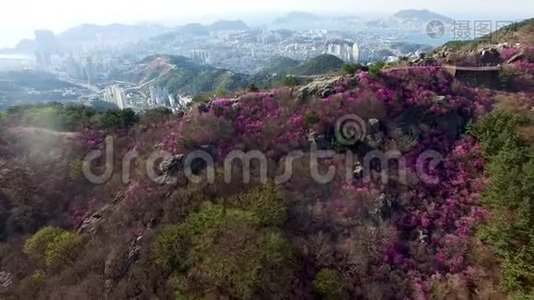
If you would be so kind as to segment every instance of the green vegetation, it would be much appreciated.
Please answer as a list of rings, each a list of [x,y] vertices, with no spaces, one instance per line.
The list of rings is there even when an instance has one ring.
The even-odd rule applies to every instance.
[[[76,257],[77,253],[77,249],[81,246],[82,238],[73,232],[64,230],[56,227],[47,226],[41,229],[37,232],[25,242],[23,250],[26,255],[33,257],[45,263],[45,265],[49,267],[62,266],[72,263]]]
[[[382,69],[386,66],[385,62],[381,61],[377,61],[375,62],[374,62],[368,66],[369,74],[376,77],[379,76],[380,76]]]
[[[111,110],[100,112],[90,107],[79,105],[55,103],[30,105],[10,107],[3,113],[0,121],[19,126],[31,126],[52,129],[62,131],[71,131],[80,130],[87,127],[94,127],[103,129],[110,128],[124,128],[133,125],[138,119],[137,115],[131,109],[119,110]]]
[[[259,88],[253,83],[250,83],[247,87],[247,91],[252,92],[259,92]]]
[[[487,170],[490,180],[489,185],[482,198],[483,203],[490,208],[489,221],[481,228],[479,233],[482,238],[491,244],[501,263],[503,282],[506,288],[513,292],[519,300],[534,293],[534,204],[532,198],[534,194],[534,149],[520,138],[517,132],[520,127],[532,123],[527,117],[514,113],[496,111],[490,114],[472,126],[469,131],[481,141],[483,148],[483,154],[488,161]]]
[[[299,81],[298,80],[295,76],[292,75],[288,75],[281,79],[279,83],[275,84],[276,85],[288,87],[294,87],[299,85]]]
[[[291,70],[291,74],[298,75],[314,75],[325,74],[335,72],[339,70],[344,63],[341,59],[333,55],[324,54],[311,59],[306,61]]]
[[[276,283],[283,285],[292,275],[292,252],[291,247],[278,228],[285,221],[285,211],[280,193],[274,186],[256,188],[247,193],[228,200],[226,205],[207,203],[201,205],[199,211],[188,216],[182,224],[170,225],[159,231],[152,243],[152,255],[154,263],[162,269],[175,274],[173,280],[177,296],[188,298],[201,297],[211,289],[216,288],[240,299],[249,299],[264,289],[270,289],[269,285]],[[283,294],[283,290],[278,292]]]
[[[343,282],[341,278],[338,273],[334,270],[330,269],[321,269],[316,275],[312,283],[313,288],[315,292],[322,296],[326,299],[343,299]]]
[[[163,107],[157,107],[159,108],[150,109],[143,112],[140,117],[139,122],[142,124],[147,124],[159,122],[166,120],[171,116],[172,116],[172,112],[170,109]]]
[[[341,66],[341,71],[343,74],[350,75],[355,74],[358,70],[362,70],[363,66],[361,64],[357,63],[346,63]]]

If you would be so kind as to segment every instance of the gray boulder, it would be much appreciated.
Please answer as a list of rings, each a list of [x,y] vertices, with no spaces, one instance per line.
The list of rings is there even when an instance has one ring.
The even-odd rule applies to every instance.
[[[177,154],[179,155],[175,155],[168,159],[164,161],[160,164],[160,170],[164,175],[169,176],[173,176],[179,173],[184,167],[184,162],[185,156],[182,154]]]

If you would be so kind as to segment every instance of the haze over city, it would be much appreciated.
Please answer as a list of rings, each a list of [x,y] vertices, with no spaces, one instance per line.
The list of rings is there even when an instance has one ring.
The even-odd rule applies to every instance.
[[[242,18],[247,21],[263,22],[272,19],[278,14],[295,10],[323,14],[335,14],[344,15],[351,14],[367,16],[369,12],[380,14],[392,13],[402,9],[427,9],[453,17],[489,19],[510,18],[518,19],[528,17],[528,12],[534,11],[534,2],[526,0],[491,1],[469,0],[464,1],[428,0],[404,0],[400,1],[378,0],[373,1],[351,0],[298,0],[286,1],[282,0],[258,1],[240,0],[218,1],[203,0],[195,1],[179,1],[155,0],[140,4],[126,0],[109,1],[105,0],[84,1],[54,0],[47,1],[29,0],[6,1],[1,4],[0,19],[0,47],[13,47],[21,38],[32,38],[34,29],[52,29],[56,34],[71,27],[85,23],[93,23],[98,24],[152,22],[180,25],[189,22],[209,22],[221,18]]]

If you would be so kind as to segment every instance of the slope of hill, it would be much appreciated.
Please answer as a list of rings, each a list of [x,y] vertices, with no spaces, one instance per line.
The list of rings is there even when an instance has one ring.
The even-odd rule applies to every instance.
[[[297,89],[279,88],[236,95],[234,98],[218,98],[174,116],[157,109],[136,117],[131,110],[100,112],[85,107],[55,105],[14,108],[0,115],[0,297],[8,299],[529,299],[534,294],[534,220],[531,199],[534,198],[534,90],[470,87],[440,66],[404,66],[379,70],[380,64],[328,79],[328,91],[302,100]],[[153,56],[142,61],[134,72],[140,82],[165,79],[192,82],[203,75],[219,72],[176,56]],[[512,79],[534,79],[534,47],[506,48],[523,51],[501,71]]]
[[[200,65],[188,58],[180,56],[162,55],[154,55],[146,58],[136,65],[127,77],[131,81],[144,85],[148,88],[148,82],[155,85],[167,88],[170,93],[177,93],[196,94],[222,88],[232,90],[242,87],[246,87],[251,77],[248,75],[236,73],[228,70],[215,68],[207,65]]]
[[[534,17],[523,21],[506,26],[497,30],[489,35],[473,40],[459,41],[452,41],[447,43],[437,49],[450,48],[461,53],[463,51],[467,51],[487,45],[491,45],[507,43],[511,45],[518,43],[524,45],[530,45],[534,44]]]
[[[311,75],[326,74],[332,72],[338,71],[344,63],[344,61],[334,55],[324,54],[311,59],[305,61],[291,70],[290,72],[295,75]]]
[[[521,213],[525,197],[534,193],[528,181],[532,167],[514,168],[520,189],[508,195],[482,193],[488,187],[492,192],[509,180],[483,181],[487,161],[515,146],[514,157],[504,153],[489,170],[489,175],[501,179],[508,158],[522,165],[529,149],[507,138],[515,131],[499,119],[484,119],[466,132],[466,124],[486,114],[498,99],[496,91],[469,88],[456,81],[448,72],[434,68],[392,70],[373,75],[363,72],[336,80],[332,95],[298,102],[291,90],[282,89],[246,94],[234,99],[218,99],[203,109],[194,108],[181,117],[152,118],[122,129],[88,130],[66,134],[18,127],[3,131],[11,125],[0,126],[0,149],[1,153],[0,202],[3,207],[0,230],[1,296],[8,298],[58,298],[60,294],[80,298],[203,298],[336,298],[380,299],[452,296],[460,298],[505,298],[513,293],[529,292],[534,283],[529,281],[529,221]],[[178,155],[151,166],[152,154],[162,150],[184,155],[202,152],[213,157],[214,181],[208,181],[210,170],[198,164],[193,168],[202,181],[189,181],[182,168],[184,156]],[[251,182],[243,183],[241,162],[225,173],[225,156],[233,150],[263,152],[266,164],[250,164]],[[101,184],[91,184],[97,174],[105,174],[101,160],[83,162],[85,155],[105,148],[105,134],[113,135],[115,160],[110,162],[116,170]],[[363,155],[394,150],[405,159],[406,165],[400,163],[390,170],[367,162]],[[310,167],[311,145],[336,153],[328,159],[316,160],[319,170],[335,169],[334,176],[319,182]],[[517,222],[514,227],[499,227],[492,214],[486,214],[487,203],[507,206],[507,215]],[[519,261],[507,262],[519,278],[505,274],[506,281],[499,281],[499,261],[512,254]],[[303,150],[303,158],[291,158],[292,174],[282,185],[277,174],[286,166],[288,154]],[[139,155],[126,181],[121,161],[133,148]],[[181,57],[166,57],[166,63],[177,66],[191,66]],[[473,232],[480,229],[490,233],[483,241]],[[524,248],[518,251],[509,237],[517,237]],[[339,131],[347,115],[353,123]],[[266,182],[256,176],[267,168]],[[357,154],[350,163],[346,159],[348,153]],[[496,243],[499,247],[496,255],[489,249]],[[155,173],[145,173],[147,163]],[[222,177],[230,173],[231,183]],[[498,243],[504,236],[509,244]],[[43,146],[50,151],[35,151]],[[511,121],[510,126],[525,123]],[[83,169],[88,163],[94,170]],[[533,102],[524,96],[521,101]]]

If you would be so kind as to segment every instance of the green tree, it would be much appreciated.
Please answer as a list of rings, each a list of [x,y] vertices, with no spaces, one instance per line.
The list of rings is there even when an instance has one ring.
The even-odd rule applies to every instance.
[[[215,287],[225,295],[243,299],[250,299],[256,294],[282,295],[287,293],[294,274],[293,252],[290,244],[276,225],[281,225],[285,217],[285,210],[280,192],[275,186],[254,188],[245,194],[234,197],[225,206],[208,202],[203,204],[197,212],[189,215],[183,223],[166,227],[159,231],[152,243],[152,256],[156,265],[163,269],[174,273],[173,280],[177,295],[188,298],[202,297],[206,291],[211,290]]]
[[[527,299],[522,296],[534,294],[534,201],[534,150],[520,139],[516,132],[519,127],[531,123],[525,116],[506,112],[497,111],[490,114],[469,127],[469,131],[481,141],[484,156],[488,161],[486,168],[489,178],[489,183],[483,195],[481,200],[490,210],[489,220],[479,230],[479,235],[492,246],[501,263],[502,280],[506,288],[512,292],[517,299]]]
[[[298,80],[295,76],[291,75],[288,75],[281,80],[281,85],[283,86],[290,87],[294,87],[299,85],[299,81]]]
[[[362,67],[361,64],[357,63],[346,63],[341,66],[341,71],[343,74],[350,75],[355,74],[359,69],[360,71]]]
[[[82,238],[74,232],[68,231],[56,227],[48,226],[41,229],[28,239],[26,241],[23,248],[23,252],[27,255],[35,258],[45,263],[45,265],[50,267],[61,266],[72,263],[76,257],[82,242]]]
[[[317,293],[322,296],[326,299],[343,299],[344,292],[344,288],[342,280],[337,271],[330,269],[321,269],[316,275],[312,283],[313,290]]]

